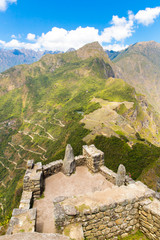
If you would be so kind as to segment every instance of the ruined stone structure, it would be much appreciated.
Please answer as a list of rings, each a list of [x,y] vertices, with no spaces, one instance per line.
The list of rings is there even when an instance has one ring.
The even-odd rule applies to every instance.
[[[28,161],[27,168],[24,178],[22,198],[20,202],[19,209],[14,209],[7,233],[9,235],[10,235],[24,231],[25,232],[36,234],[36,209],[32,207],[34,199],[39,198],[43,192],[44,188],[45,178],[46,178],[61,171],[68,175],[75,171],[76,166],[87,166],[89,170],[94,173],[97,172],[101,173],[105,178],[105,179],[114,184],[112,188],[106,189],[102,191],[95,191],[94,193],[82,196],[76,196],[70,197],[60,196],[54,199],[53,200],[54,216],[56,228],[58,233],[63,234],[67,233],[70,238],[79,239],[96,239],[100,240],[111,239],[118,239],[118,236],[124,237],[128,235],[131,231],[140,229],[149,239],[160,239],[160,201],[156,199],[156,193],[141,182],[136,182],[126,175],[124,166],[120,165],[117,173],[116,173],[104,166],[104,153],[96,148],[94,145],[86,146],[83,146],[83,155],[74,157],[74,156],[69,145],[69,150],[70,154],[66,153],[65,161],[59,160],[53,162],[46,165],[39,163],[34,164],[34,161]],[[57,235],[57,239],[70,239],[62,235]],[[78,238],[74,237],[73,230],[78,231]],[[66,159],[67,163],[67,172],[66,169]]]

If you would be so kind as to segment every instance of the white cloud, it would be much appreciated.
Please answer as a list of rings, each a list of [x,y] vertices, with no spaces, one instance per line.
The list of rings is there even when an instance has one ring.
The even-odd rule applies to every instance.
[[[52,50],[56,50],[65,51],[69,49],[70,48],[76,48],[76,49],[81,47],[85,44],[91,42],[100,40],[99,39],[98,30],[92,27],[87,27],[85,28],[79,27],[75,30],[68,31],[62,28],[58,28],[54,27],[52,30],[45,34],[43,32],[41,36],[37,39],[37,43],[41,46],[42,49]]]
[[[28,33],[27,35],[27,39],[31,41],[34,40],[35,40],[36,35],[31,33]]]
[[[8,4],[17,3],[17,0],[0,0],[0,11],[6,11],[6,10],[8,6]]]
[[[125,49],[130,45],[118,44],[112,44],[105,46],[104,49],[107,50],[120,51]]]
[[[0,47],[11,49],[13,48],[20,49],[22,48],[36,50],[40,50],[40,45],[37,43],[29,43],[21,42],[16,39],[12,39],[12,40],[8,42],[2,41],[0,39]]]
[[[129,17],[128,21],[125,17],[120,18],[117,16],[113,16],[112,19],[111,23],[112,25],[111,27],[105,28],[101,35],[101,41],[104,42],[111,42],[112,40],[121,41],[122,41],[127,38],[133,35],[131,34],[134,32],[133,27],[134,26],[133,15],[130,11],[129,13]]]
[[[154,21],[160,14],[160,7],[156,7],[154,8],[147,8],[144,10],[143,10],[137,11],[139,12],[135,15],[135,19],[137,20],[137,22],[146,26],[148,26],[150,24],[154,23]]]
[[[113,16],[109,27],[104,29],[100,33],[99,30],[93,27],[88,27],[82,28],[81,26],[74,30],[67,31],[66,29],[54,27],[47,33],[42,33],[41,36],[36,37],[36,35],[32,33],[27,33],[27,42],[20,41],[21,35],[18,35],[16,40],[14,35],[12,35],[12,40],[8,42],[0,41],[0,46],[6,48],[23,48],[37,50],[49,50],[56,51],[54,50],[65,51],[69,49],[69,48],[73,48],[77,49],[88,43],[92,42],[97,41],[103,46],[107,46],[106,49],[118,51],[123,49],[128,46],[123,43],[126,39],[132,36],[136,29],[136,25],[140,23],[146,26],[151,23],[159,16],[160,12],[160,7],[154,8],[146,8],[145,10],[141,10],[135,15],[130,11],[128,11],[128,18],[125,17]],[[8,2],[16,2],[16,0],[8,0]]]

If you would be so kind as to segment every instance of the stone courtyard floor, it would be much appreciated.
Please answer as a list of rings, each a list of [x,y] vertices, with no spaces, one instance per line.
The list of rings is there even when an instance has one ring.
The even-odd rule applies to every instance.
[[[69,177],[64,175],[62,172],[58,173],[45,179],[45,185],[44,198],[39,199],[34,202],[34,208],[37,208],[37,215],[36,230],[37,232],[50,233],[55,233],[54,217],[53,206],[53,200],[55,197],[62,196],[73,196],[82,195],[90,193],[97,191],[101,191],[113,187],[113,184],[106,180],[104,176],[103,176],[99,173],[94,174],[89,171],[87,167],[80,166],[82,167],[76,167],[76,172]]]

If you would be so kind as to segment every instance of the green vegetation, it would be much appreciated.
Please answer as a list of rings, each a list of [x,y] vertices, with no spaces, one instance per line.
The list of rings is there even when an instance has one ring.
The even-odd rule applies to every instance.
[[[117,113],[121,115],[122,115],[127,112],[128,109],[126,107],[124,103],[120,105],[118,109],[116,109]]]
[[[68,227],[65,227],[64,231],[64,235],[69,237],[70,236],[71,226],[66,226]]]
[[[97,148],[103,151],[104,152],[105,160],[105,165],[111,169],[116,172],[118,168],[119,164],[124,164],[126,168],[127,172],[130,172],[133,179],[137,179],[145,168],[152,162],[154,162],[159,158],[160,154],[160,148],[157,147],[149,143],[148,144],[140,143],[136,143],[131,149],[129,146],[126,142],[125,140],[118,138],[113,136],[109,138],[107,138],[103,136],[97,136],[93,142]]]
[[[138,231],[136,233],[123,238],[123,239],[124,240],[149,240],[142,232]],[[118,239],[121,240],[122,238],[119,237]]]
[[[101,98],[105,100],[119,102],[126,101],[135,102],[135,92],[134,88],[127,84],[121,79],[109,78],[106,83],[105,89],[103,90],[95,96]]]
[[[88,205],[84,204],[81,205],[77,206],[76,205],[76,209],[80,212],[84,212],[83,211],[88,209],[89,211],[90,207]]]

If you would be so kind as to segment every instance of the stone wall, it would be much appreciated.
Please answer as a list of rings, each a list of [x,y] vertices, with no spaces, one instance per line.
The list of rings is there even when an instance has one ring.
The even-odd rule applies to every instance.
[[[100,167],[104,165],[104,153],[96,148],[94,145],[89,145],[91,146],[84,145],[83,148],[83,155],[86,159],[86,164],[89,169],[93,172],[98,172]]]
[[[43,179],[42,168],[42,164],[40,163],[36,163],[32,168],[28,168],[26,171],[23,182],[23,190],[27,192],[32,192],[33,199],[39,198],[43,190]]]
[[[115,185],[116,184],[116,180],[117,174],[111,170],[104,166],[101,166],[100,168],[100,172],[106,179],[107,180],[109,181]]]
[[[144,201],[140,202],[139,212],[139,216],[140,230],[150,239],[155,240],[160,239],[160,201],[154,198],[151,198],[146,201]]]
[[[82,156],[84,155],[80,155],[75,157],[76,167],[78,166],[82,166],[86,165],[86,157]]]
[[[99,170],[100,172],[106,179],[107,180],[114,184],[115,186],[116,184],[116,182],[117,174],[108,168],[104,166],[100,166]],[[135,183],[135,181],[133,179],[126,175],[125,180],[125,185],[132,184],[130,183]]]
[[[24,191],[23,190],[22,194],[19,207],[21,209],[30,209],[31,208],[33,203],[33,199],[32,192]]]
[[[133,230],[140,229],[148,238],[153,240],[160,239],[160,203],[156,198],[155,200],[156,193],[141,182],[136,182],[124,174],[124,181],[122,186],[118,187],[116,184],[117,174],[111,170],[104,166],[104,154],[93,145],[88,146],[84,145],[83,148],[83,154],[74,158],[77,167],[86,165],[92,172],[99,172],[109,181],[114,184],[113,188],[109,188],[99,192],[98,191],[82,196],[66,197],[60,196],[53,200],[54,208],[54,213],[55,223],[58,231],[65,232],[69,228],[78,227],[86,239],[104,240],[119,236],[124,237],[128,235]],[[58,160],[42,166],[41,162],[34,164],[34,160],[30,160],[26,163],[28,168],[26,171],[23,184],[23,191],[20,203],[19,209],[14,209],[7,232],[8,235],[23,232],[34,232],[36,229],[36,209],[33,209],[32,206],[34,199],[39,198],[44,189],[44,179],[63,170],[63,160]]]
[[[83,228],[84,236],[88,239],[95,239],[101,240],[110,239],[115,236],[127,236],[132,230],[139,229],[139,202],[142,200],[152,196],[155,193],[140,183],[135,184],[131,184],[127,186],[117,187],[100,192],[96,192],[90,195],[70,198],[60,201],[59,198],[57,202],[54,200],[54,206],[55,222],[58,229],[64,229],[67,225],[75,223],[81,223]]]
[[[44,178],[48,177],[55,174],[56,173],[60,172],[62,169],[63,165],[63,161],[62,160],[59,160],[52,162],[46,165],[43,165],[43,172]]]
[[[35,231],[36,223],[36,209],[32,208],[33,209],[14,209],[12,213],[12,216],[10,220],[8,229],[6,234],[9,235],[15,234],[23,232],[33,232]]]

